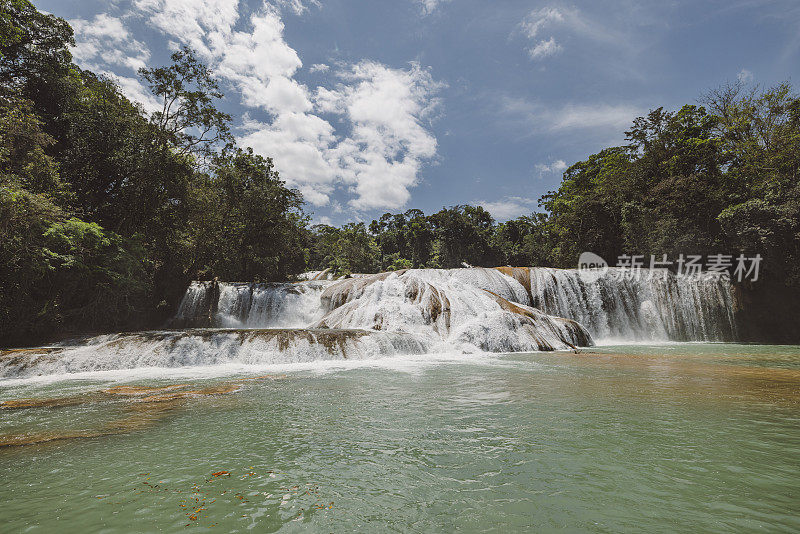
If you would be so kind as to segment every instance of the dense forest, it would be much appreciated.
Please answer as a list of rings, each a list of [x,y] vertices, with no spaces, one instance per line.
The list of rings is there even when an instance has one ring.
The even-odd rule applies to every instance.
[[[39,12],[28,0],[0,0],[0,345],[35,342],[75,333],[149,327],[164,323],[191,279],[285,280],[305,270],[329,268],[340,274],[419,267],[495,266],[499,265],[575,267],[579,253],[590,250],[612,261],[621,254],[761,254],[764,258],[759,282],[737,286],[744,338],[797,341],[800,315],[800,100],[788,83],[765,89],[734,84],[708,93],[697,103],[672,112],[661,108],[635,120],[626,135],[627,145],[605,149],[568,168],[558,189],[540,199],[541,212],[498,224],[481,206],[454,206],[429,215],[417,210],[384,215],[369,224],[351,223],[339,228],[310,224],[300,192],[285,186],[270,160],[237,145],[230,131],[231,117],[217,109],[223,91],[212,73],[187,47],[174,53],[171,65],[140,70],[141,77],[163,106],[151,115],[124,97],[115,82],[79,68],[71,61],[72,29],[63,19]]]

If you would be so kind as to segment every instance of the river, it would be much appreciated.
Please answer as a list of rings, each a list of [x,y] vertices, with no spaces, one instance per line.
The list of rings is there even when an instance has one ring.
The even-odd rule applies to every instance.
[[[0,441],[50,437],[52,441],[0,449],[1,494],[0,521],[3,531],[49,532],[208,531],[232,532],[357,531],[465,532],[562,529],[598,532],[643,531],[795,531],[800,529],[800,347],[705,343],[664,343],[593,347],[574,352],[430,355],[267,365],[102,371],[71,378],[67,376],[7,379],[0,383],[4,399],[69,399],[67,404],[3,410]],[[183,388],[139,391],[132,386],[160,388],[185,384]]]

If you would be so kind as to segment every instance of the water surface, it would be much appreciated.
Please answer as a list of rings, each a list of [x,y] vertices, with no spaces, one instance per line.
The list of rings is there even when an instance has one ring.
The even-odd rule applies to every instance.
[[[80,380],[19,380],[0,382],[0,399],[69,398],[69,405],[0,411],[0,441],[53,438],[47,442],[0,448],[0,530],[12,532],[303,531],[543,531],[563,529],[594,532],[645,531],[797,531],[800,527],[800,347],[692,343],[645,346],[610,346],[569,353],[420,357],[369,362],[196,371],[98,373]],[[96,393],[118,384],[155,387],[181,383],[194,392],[236,384],[238,392],[157,399]],[[256,380],[239,380],[267,374],[272,376]]]

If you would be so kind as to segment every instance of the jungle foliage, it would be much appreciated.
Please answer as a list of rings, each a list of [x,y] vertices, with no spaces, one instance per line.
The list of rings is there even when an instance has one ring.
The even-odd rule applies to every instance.
[[[236,146],[229,130],[230,117],[216,108],[223,94],[211,72],[187,47],[174,53],[171,65],[140,71],[140,75],[163,106],[151,115],[123,96],[115,82],[74,66],[69,49],[74,44],[71,27],[62,19],[39,12],[28,0],[0,0],[0,310],[0,345],[84,332],[158,325],[175,306],[189,280],[196,278],[255,279],[282,279],[305,268],[309,237],[300,192],[286,187],[268,159]]]

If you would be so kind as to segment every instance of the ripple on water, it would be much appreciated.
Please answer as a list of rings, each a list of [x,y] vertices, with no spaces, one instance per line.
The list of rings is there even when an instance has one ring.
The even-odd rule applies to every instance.
[[[3,479],[0,521],[8,530],[128,532],[131,524],[144,531],[218,528],[230,532],[310,529],[329,531],[474,531],[566,529],[596,531],[645,530],[748,531],[758,529],[790,531],[800,529],[796,508],[800,478],[800,425],[797,369],[773,363],[792,361],[778,349],[736,346],[599,349],[593,354],[535,354],[441,362],[408,372],[380,364],[327,368],[322,374],[310,368],[288,370],[286,376],[260,379],[194,377],[170,382],[158,377],[123,383],[101,379],[80,383],[25,384],[3,389],[3,400],[17,399],[17,409],[3,409],[0,432],[88,432],[112,428],[122,431],[0,450],[0,475]],[[21,397],[48,400],[22,408]]]

